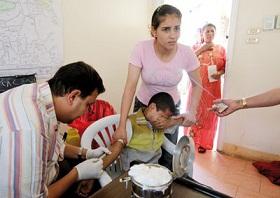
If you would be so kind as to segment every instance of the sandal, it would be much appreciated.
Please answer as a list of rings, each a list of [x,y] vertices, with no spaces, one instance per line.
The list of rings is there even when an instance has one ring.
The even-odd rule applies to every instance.
[[[201,153],[205,153],[206,151],[206,149],[200,146],[198,148],[198,152]]]

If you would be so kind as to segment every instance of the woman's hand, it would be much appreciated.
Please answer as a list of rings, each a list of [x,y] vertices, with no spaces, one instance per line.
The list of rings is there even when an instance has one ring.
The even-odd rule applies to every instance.
[[[211,75],[211,77],[217,80],[220,79],[221,75],[218,71],[217,73]]]
[[[196,122],[196,118],[194,114],[187,112],[188,113],[184,113],[177,116],[177,120],[179,118],[183,119],[183,121],[181,125],[185,127],[189,127],[195,124]]]
[[[214,104],[224,103],[224,104],[228,106],[229,107],[220,113],[219,112],[217,108],[214,108],[216,107],[209,109],[214,112],[220,117],[222,117],[230,114],[242,108],[242,105],[239,104],[241,103],[236,100],[226,99],[228,100],[222,99],[224,100],[219,99],[218,100],[214,100],[213,103]]]
[[[214,48],[214,44],[212,43],[206,43],[202,45],[196,52],[197,56],[198,55],[206,51],[212,51]]]
[[[211,75],[211,77],[217,80],[220,79],[221,75],[225,74],[224,73],[224,71],[220,71],[216,72],[216,73]]]
[[[115,141],[119,139],[125,140],[124,141],[124,143],[127,144],[127,132],[125,128],[120,126],[116,129],[116,130],[113,135],[113,140],[115,140]]]
[[[189,127],[196,123],[196,118],[194,114],[188,113],[183,113],[185,114],[181,114],[177,116],[173,117],[173,119],[181,119],[181,125],[185,127]]]

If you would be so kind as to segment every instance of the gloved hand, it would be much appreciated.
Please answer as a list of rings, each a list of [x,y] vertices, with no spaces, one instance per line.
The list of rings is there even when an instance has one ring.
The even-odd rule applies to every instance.
[[[110,183],[112,180],[112,179],[105,170],[100,177],[99,180],[99,184],[100,182],[101,187],[103,187]]]
[[[103,172],[102,167],[103,169],[103,161],[100,159],[93,158],[84,161],[75,166],[76,170],[77,168],[78,176],[78,180],[95,179],[99,179]]]
[[[104,147],[100,146],[99,148],[95,149],[88,149],[86,153],[86,159],[96,158],[100,157],[103,153],[110,154],[111,154],[111,151]]]

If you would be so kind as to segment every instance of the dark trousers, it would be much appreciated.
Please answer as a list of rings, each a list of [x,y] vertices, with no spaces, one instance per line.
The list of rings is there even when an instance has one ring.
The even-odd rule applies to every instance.
[[[159,160],[159,164],[160,164],[166,167],[170,170],[173,171],[172,168],[172,158],[173,156],[169,153],[166,150],[162,149],[162,155],[160,159]],[[177,127],[177,128],[173,134],[165,134],[165,135],[171,142],[175,144],[177,143],[178,135],[178,131],[179,127]],[[135,97],[135,100],[133,112],[135,112],[139,110],[139,108],[143,107],[147,107],[148,106],[144,104],[140,101],[139,101],[137,97]],[[180,104],[180,100],[176,105],[176,114],[178,114],[180,113],[179,108]]]
[[[82,162],[82,160],[70,159],[64,159],[64,160],[59,162],[59,174],[57,180],[61,179],[63,177],[69,173],[78,163]],[[60,197],[65,198],[80,198],[84,196],[80,196],[76,193],[77,187],[78,189],[79,182],[75,182],[70,188],[66,190],[66,192]],[[90,193],[88,194],[92,194],[101,188],[99,182],[95,182],[93,187]]]

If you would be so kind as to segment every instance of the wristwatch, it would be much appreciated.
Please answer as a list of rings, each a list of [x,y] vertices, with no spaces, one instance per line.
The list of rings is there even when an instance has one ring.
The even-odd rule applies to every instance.
[[[77,154],[78,155],[78,160],[83,160],[86,159],[86,157],[85,158],[86,154],[83,153],[85,152],[85,149],[83,147],[80,147],[80,149],[79,149],[79,153]],[[84,155],[83,155],[84,154]]]

